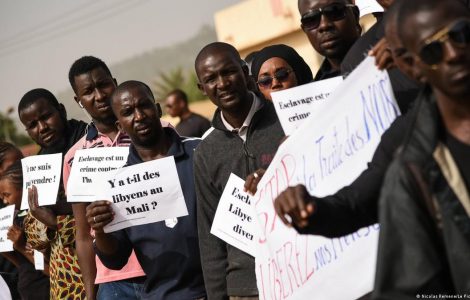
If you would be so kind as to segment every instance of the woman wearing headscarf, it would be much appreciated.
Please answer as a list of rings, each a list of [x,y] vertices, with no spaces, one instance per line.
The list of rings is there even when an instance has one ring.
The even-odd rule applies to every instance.
[[[272,100],[271,92],[282,90],[311,82],[314,79],[310,68],[299,54],[292,48],[283,44],[279,44],[266,47],[257,52],[251,66],[251,71],[260,91],[267,100]]]

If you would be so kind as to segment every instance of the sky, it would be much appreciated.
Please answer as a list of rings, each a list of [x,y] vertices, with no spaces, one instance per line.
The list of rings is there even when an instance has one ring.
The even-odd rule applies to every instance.
[[[84,55],[92,55],[100,58],[110,65],[152,49],[171,45],[177,42],[186,40],[196,34],[203,24],[214,25],[214,12],[240,2],[240,0],[182,0],[178,1],[146,0],[46,0],[33,1],[0,0],[0,89],[2,93],[0,111],[5,112],[12,106],[16,109],[18,102],[27,91],[40,87],[48,89],[54,93],[64,90],[69,86],[67,74],[70,66],[76,59]],[[17,118],[16,110],[12,117]]]

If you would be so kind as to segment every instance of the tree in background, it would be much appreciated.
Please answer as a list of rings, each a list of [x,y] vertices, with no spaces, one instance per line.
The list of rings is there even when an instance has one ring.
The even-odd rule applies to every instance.
[[[14,144],[19,147],[33,143],[33,142],[28,135],[18,133],[17,128],[14,121],[10,116],[14,111],[13,107],[9,107],[6,112],[0,112],[0,140],[10,142]]]
[[[161,73],[157,79],[153,81],[152,89],[155,95],[158,102],[162,102],[168,93],[176,89],[181,89],[187,94],[189,103],[190,102],[198,101],[206,98],[197,87],[197,77],[194,71],[189,71],[185,72],[181,67],[179,67],[166,73]]]

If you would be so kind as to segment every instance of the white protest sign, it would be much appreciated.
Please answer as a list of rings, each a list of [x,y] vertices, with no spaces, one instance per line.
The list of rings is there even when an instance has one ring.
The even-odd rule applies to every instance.
[[[330,102],[326,101],[329,96],[343,80],[342,75],[324,80],[313,82],[288,89],[271,93],[272,98],[274,105],[277,114],[285,134],[286,135],[291,135],[311,114],[315,114],[316,111],[320,111]]]
[[[38,202],[39,206],[52,205],[56,203],[61,176],[62,164],[62,153],[56,153],[58,154],[53,154],[30,156],[22,159],[23,183],[23,190],[21,208],[23,210],[29,208],[28,199],[28,189],[33,185],[37,186],[38,196]]]
[[[355,0],[355,5],[359,7],[360,17],[361,17],[367,14],[378,12],[383,12],[384,10],[383,8],[377,1],[373,0]]]
[[[11,294],[9,288],[9,287],[1,276],[0,277],[0,300],[10,300],[12,299]]]
[[[228,180],[218,205],[211,229],[211,233],[235,247],[255,257],[256,255],[256,241],[258,237],[258,228],[254,223],[254,214],[252,197],[243,191],[244,187],[244,180],[232,173]]]
[[[99,191],[101,191],[105,183],[103,172],[107,172],[121,168],[126,163],[129,151],[129,147],[102,147],[98,148],[86,149],[77,150],[75,154],[72,167],[68,181],[67,188],[67,202],[91,202],[99,199]]]
[[[7,238],[8,229],[13,225],[15,205],[10,205],[0,209],[0,252],[6,252],[13,251],[13,242]]]
[[[33,255],[35,268],[37,270],[44,270],[44,256],[42,252],[35,250],[33,250],[34,256]]]
[[[105,232],[110,232],[133,226],[151,223],[183,216],[188,214],[187,209],[173,156],[163,158],[138,164],[120,169],[111,172],[110,176],[106,181],[106,198],[112,202],[112,208],[115,214],[113,221],[104,228]]]
[[[351,183],[367,166],[380,140],[381,135],[390,125],[400,112],[395,101],[387,73],[376,69],[373,58],[368,58],[331,94],[328,108],[313,115],[280,146],[272,162],[258,185],[258,191],[255,197],[255,208],[259,224],[261,228],[256,260],[256,273],[260,299],[357,299],[371,290],[373,285],[378,237],[378,226],[372,226],[363,228],[353,234],[340,238],[330,239],[314,236],[297,234],[295,230],[285,226],[276,215],[273,204],[276,197],[289,186],[304,184],[310,193],[320,197],[334,193],[342,187]]]

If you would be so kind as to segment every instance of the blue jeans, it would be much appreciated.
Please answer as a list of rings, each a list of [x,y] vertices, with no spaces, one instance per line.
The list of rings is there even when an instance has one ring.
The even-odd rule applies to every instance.
[[[137,283],[131,282],[124,280],[120,281],[110,282],[99,284],[97,295],[97,300],[107,300],[111,299],[128,300],[133,300],[133,299],[137,300],[141,299],[141,294],[144,287],[144,283]]]

